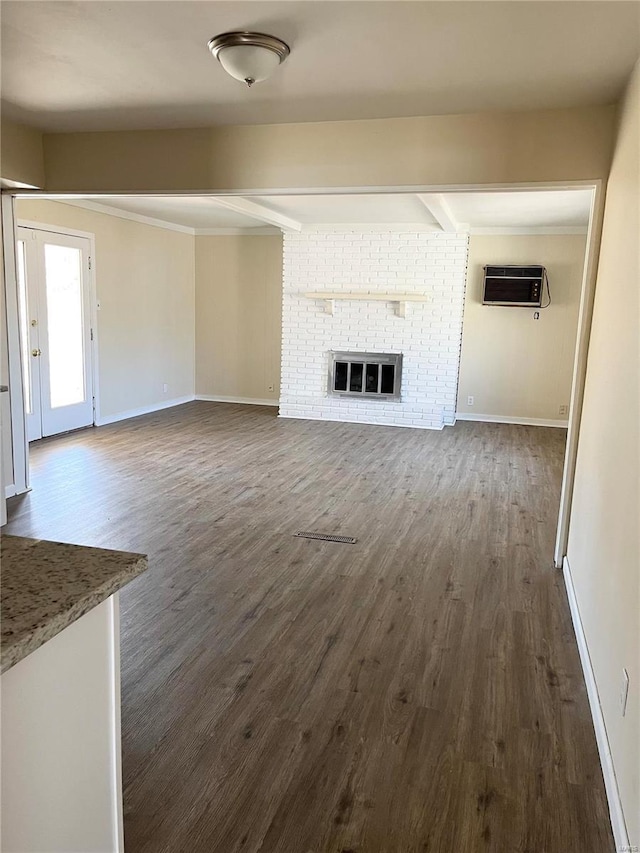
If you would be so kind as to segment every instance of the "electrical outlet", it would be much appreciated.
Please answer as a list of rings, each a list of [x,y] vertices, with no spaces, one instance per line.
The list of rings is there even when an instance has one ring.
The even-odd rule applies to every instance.
[[[629,678],[627,670],[623,668],[623,675],[620,690],[619,700],[621,713],[623,717],[625,716],[627,703],[629,684]]]
[[[472,406],[474,405],[474,396],[468,396],[467,399],[467,405]]]
[[[559,408],[559,415],[563,416],[567,416],[568,414],[569,409],[568,405],[561,405]]]
[[[163,393],[165,393],[165,395],[168,391],[168,385],[169,384],[165,383],[163,385]]]

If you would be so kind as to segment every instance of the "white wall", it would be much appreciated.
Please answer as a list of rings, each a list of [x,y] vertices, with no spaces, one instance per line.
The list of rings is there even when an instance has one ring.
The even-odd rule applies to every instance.
[[[560,406],[569,405],[586,242],[586,236],[552,235],[472,235],[470,239],[467,289],[465,305],[457,412],[480,418],[484,416],[494,419],[567,422],[566,415],[561,415]],[[536,320],[532,309],[482,305],[483,266],[488,264],[540,264],[546,267],[549,275],[552,301],[550,307],[540,311],[540,318]],[[468,396],[474,396],[473,406],[467,403]]]
[[[280,416],[376,423],[439,429],[446,423],[453,423],[463,310],[468,237],[438,233],[346,232],[336,233],[309,232],[285,234],[284,243],[282,370]],[[402,396],[401,401],[328,397],[327,388],[330,350],[403,353]],[[304,292],[323,290],[428,294],[430,302],[409,304],[407,318],[397,316],[391,303],[382,301],[336,301],[334,317],[324,312],[323,303],[304,297]]]
[[[607,193],[585,388],[569,534],[568,559],[602,709],[631,844],[640,845],[640,567],[640,418],[639,409],[640,369],[640,260],[638,247],[640,230],[640,181],[639,170],[640,134],[640,65],[637,65],[626,95]],[[619,697],[623,666],[629,671],[630,685],[626,717],[620,716]]]
[[[195,269],[196,286],[195,323],[196,345],[196,395],[206,397],[272,401],[275,405],[279,399],[280,373],[282,284],[282,235],[230,235],[226,236],[196,236],[195,241],[196,252]]]
[[[98,317],[99,399],[101,420],[109,419],[193,396],[195,364],[194,302],[195,298],[194,239],[192,235],[156,227],[58,202],[35,200],[17,200],[16,219],[66,227],[96,234],[96,254],[94,265],[99,306]],[[162,391],[166,382],[169,391]]]

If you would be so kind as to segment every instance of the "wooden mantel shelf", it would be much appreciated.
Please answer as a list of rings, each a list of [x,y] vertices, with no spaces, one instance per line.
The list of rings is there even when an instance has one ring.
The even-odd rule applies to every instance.
[[[407,303],[414,302],[420,302],[425,303],[430,301],[430,297],[426,294],[412,293],[384,293],[380,292],[368,293],[360,291],[354,292],[341,291],[337,292],[327,291],[319,291],[315,292],[306,292],[302,294],[306,298],[314,300],[324,300],[326,313],[333,315],[335,308],[335,301],[341,300],[378,301],[390,302],[397,305],[396,313],[401,317],[406,317]]]

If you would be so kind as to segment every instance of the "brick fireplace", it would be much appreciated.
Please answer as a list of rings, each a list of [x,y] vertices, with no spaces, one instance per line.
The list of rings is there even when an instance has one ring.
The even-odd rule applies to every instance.
[[[284,241],[282,367],[280,417],[336,420],[437,429],[454,422],[466,274],[468,239],[466,235],[425,232],[370,231],[285,233]],[[374,367],[367,367],[366,354],[401,355],[402,376],[399,394],[333,393],[327,381],[335,363],[335,351],[350,354],[363,363],[363,382],[373,383]],[[358,387],[358,366],[354,370],[354,387]],[[380,385],[383,373],[376,373]]]

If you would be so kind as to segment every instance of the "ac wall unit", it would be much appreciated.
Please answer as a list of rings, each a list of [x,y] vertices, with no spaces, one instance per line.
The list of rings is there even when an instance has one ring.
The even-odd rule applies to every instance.
[[[546,277],[546,270],[544,266],[538,265],[524,266],[508,265],[500,266],[487,264],[484,268],[483,305],[490,305],[522,307],[541,307],[544,281]]]

